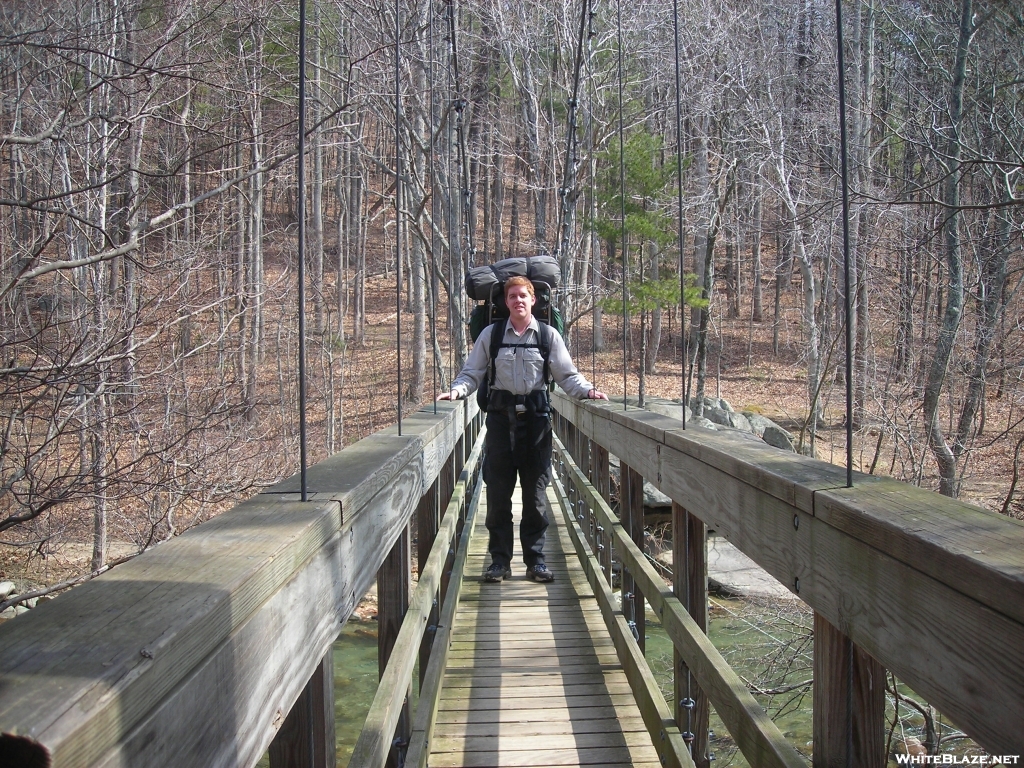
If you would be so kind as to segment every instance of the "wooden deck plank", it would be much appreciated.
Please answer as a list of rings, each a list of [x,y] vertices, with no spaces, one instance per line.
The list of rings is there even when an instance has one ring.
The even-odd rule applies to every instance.
[[[552,584],[538,584],[526,579],[522,563],[513,564],[513,577],[499,584],[484,583],[481,575],[489,563],[486,530],[479,526],[471,542],[459,611],[454,621],[450,648],[427,765],[437,768],[526,768],[546,766],[660,766],[658,754],[641,717],[592,590],[575,558],[567,558],[561,518],[553,513],[546,544],[546,563],[556,576]]]
[[[624,733],[612,731],[608,732],[566,733],[548,734],[543,736],[543,743],[546,748],[555,749],[574,749],[628,747],[644,747],[651,748],[650,739],[646,732],[633,731]],[[438,752],[526,751],[536,749],[538,735],[516,734],[501,734],[496,736],[480,736],[463,738],[448,737],[435,739],[434,748]]]
[[[646,748],[638,747],[560,749],[546,748],[527,750],[504,750],[498,751],[439,753],[431,755],[430,765],[439,768],[496,768],[530,766],[571,766],[594,765],[632,765],[635,760],[657,761],[657,753],[649,744]]]
[[[560,735],[566,733],[566,727],[562,721],[540,721],[518,722],[508,723],[491,722],[473,723],[452,723],[438,724],[433,732],[435,741],[453,738],[469,739],[484,737],[492,739],[504,736],[539,736]],[[646,734],[646,728],[641,717],[633,717],[581,720],[574,722],[571,733],[576,734],[605,733],[620,732],[624,734],[639,732]]]

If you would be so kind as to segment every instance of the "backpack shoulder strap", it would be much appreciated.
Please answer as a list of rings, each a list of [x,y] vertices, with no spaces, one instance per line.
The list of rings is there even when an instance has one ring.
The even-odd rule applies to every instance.
[[[543,362],[543,379],[545,386],[551,382],[549,359],[551,354],[552,334],[556,331],[548,323],[538,320],[538,344],[520,344],[508,345],[504,343],[504,336],[506,328],[506,319],[493,322],[489,347],[488,376],[488,384],[493,388],[495,377],[495,360],[500,349],[511,346],[519,348],[524,347],[530,348],[535,347],[539,349]]]
[[[491,325],[491,332],[488,359],[488,382],[489,386],[493,387],[495,378],[495,359],[502,346],[506,323],[506,319],[502,319],[493,322]]]
[[[538,321],[539,349],[541,353],[543,362],[543,378],[545,385],[550,384],[551,380],[550,367],[549,362],[551,351],[553,327],[544,321]]]

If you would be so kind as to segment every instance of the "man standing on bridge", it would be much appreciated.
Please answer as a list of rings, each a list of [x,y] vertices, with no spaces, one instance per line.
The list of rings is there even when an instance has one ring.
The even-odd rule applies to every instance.
[[[520,537],[529,580],[550,583],[554,578],[544,561],[545,530],[549,524],[546,490],[550,477],[552,434],[546,377],[547,371],[568,395],[584,399],[609,399],[578,372],[559,333],[549,326],[542,326],[532,313],[536,300],[535,288],[528,278],[515,276],[505,281],[504,294],[510,317],[484,329],[450,391],[439,396],[439,400],[459,400],[474,392],[487,378],[490,383],[486,421],[487,429],[483,475],[487,488],[487,523],[491,564],[484,574],[484,581],[499,582],[511,576],[513,545],[512,499],[517,473],[521,484],[523,505]],[[494,363],[493,379],[490,370],[491,335],[496,332],[503,334]],[[551,353],[545,362],[542,352],[544,333]]]

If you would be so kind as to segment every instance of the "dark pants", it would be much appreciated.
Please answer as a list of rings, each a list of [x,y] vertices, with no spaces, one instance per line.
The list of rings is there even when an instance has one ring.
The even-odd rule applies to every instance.
[[[520,529],[523,558],[528,568],[535,564],[544,562],[543,550],[546,529],[549,523],[546,490],[549,482],[552,450],[552,432],[549,414],[531,412],[521,419],[513,416],[507,410],[487,412],[486,453],[482,475],[487,486],[487,506],[486,526],[489,532],[489,549],[493,562],[508,566],[512,563],[514,535],[513,531],[512,500],[517,474],[521,484],[523,508]]]

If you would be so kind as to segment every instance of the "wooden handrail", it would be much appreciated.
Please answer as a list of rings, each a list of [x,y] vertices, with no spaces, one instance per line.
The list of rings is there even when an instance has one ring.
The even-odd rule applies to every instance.
[[[478,517],[476,513],[481,488],[478,481],[468,507],[465,523],[452,567],[452,580],[442,608],[430,658],[424,676],[405,763],[406,767],[425,768],[429,754],[430,740],[435,722],[443,677],[450,649],[454,619],[459,605],[466,561],[469,553],[469,543],[472,537]],[[481,446],[486,430],[482,430],[479,438]]]
[[[421,573],[386,668],[381,679],[349,762],[349,768],[379,768],[385,765],[392,743],[392,738],[411,682],[417,655],[416,650],[420,645],[441,579],[443,569],[463,510],[472,499],[466,497],[473,489],[472,480],[476,474],[483,444],[483,431],[461,474],[446,510],[425,567]],[[468,537],[464,543],[461,562],[464,563],[464,552]],[[453,577],[460,579],[460,574],[453,573]]]
[[[786,739],[704,633],[698,627],[626,531],[606,502],[582,473],[560,442],[556,440],[556,450],[576,488],[580,491],[599,522],[613,538],[616,556],[631,575],[647,600],[658,615],[667,634],[704,690],[750,765],[766,768],[806,768],[806,762]],[[596,559],[586,548],[583,538],[574,536],[592,588],[610,594],[610,588]]]
[[[25,765],[82,766],[113,764],[159,768],[170,765],[254,765],[263,754],[359,600],[372,584],[376,571],[478,411],[474,401],[445,402],[406,417],[400,437],[394,428],[377,433],[309,468],[310,502],[298,502],[298,478],[293,478],[0,627],[0,765],[13,753]]]
[[[853,489],[846,489],[844,468],[782,451],[735,434],[680,427],[679,421],[647,411],[569,398],[556,391],[551,398],[556,411],[590,439],[611,451],[656,487],[721,534],[813,608],[824,619],[936,707],[992,754],[1020,754],[1024,747],[1024,605],[1024,523],[887,478],[855,474]]]

